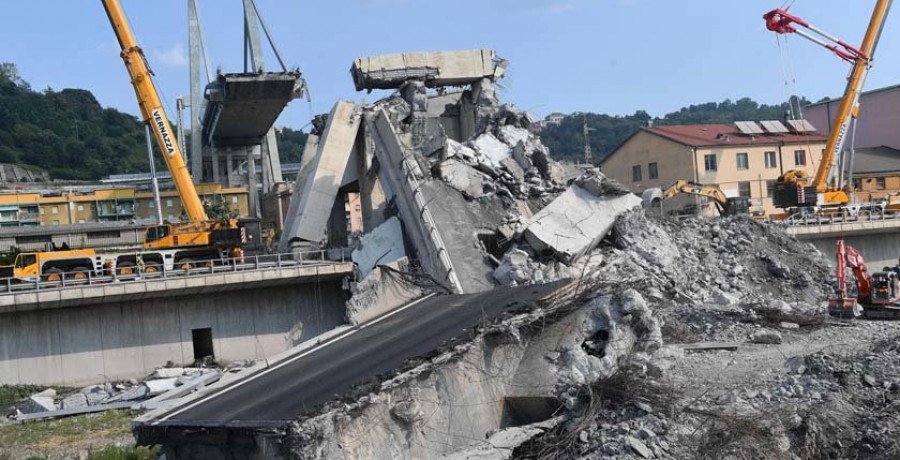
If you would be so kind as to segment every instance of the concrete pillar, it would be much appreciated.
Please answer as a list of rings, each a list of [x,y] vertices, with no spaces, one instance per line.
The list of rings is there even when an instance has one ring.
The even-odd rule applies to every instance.
[[[255,158],[259,155],[260,145],[245,148],[247,153],[248,185],[248,194],[250,210],[250,216],[258,218],[261,216],[260,211],[260,206],[259,193],[257,185]]]
[[[203,176],[202,131],[200,120],[204,106],[203,89],[211,78],[206,62],[202,36],[202,32],[196,0],[188,0],[189,28],[190,91],[191,153],[190,166],[194,182],[201,183],[209,178]],[[202,75],[205,68],[208,77],[204,83]]]

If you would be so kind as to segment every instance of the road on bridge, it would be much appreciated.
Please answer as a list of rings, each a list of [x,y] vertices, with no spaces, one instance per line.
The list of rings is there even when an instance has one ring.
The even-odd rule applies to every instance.
[[[408,359],[426,354],[445,342],[476,326],[484,320],[524,305],[535,303],[559,290],[566,283],[553,283],[545,285],[495,289],[484,293],[466,295],[436,296],[410,305],[381,320],[346,333],[338,340],[326,343],[312,350],[287,359],[267,370],[263,370],[146,424],[171,428],[190,427],[252,428],[281,425],[300,416],[369,379],[398,368]]]

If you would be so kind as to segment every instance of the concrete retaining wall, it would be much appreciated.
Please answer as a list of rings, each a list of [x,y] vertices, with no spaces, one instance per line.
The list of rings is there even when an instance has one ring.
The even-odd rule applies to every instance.
[[[900,257],[900,232],[893,231],[885,234],[874,234],[859,236],[843,236],[845,242],[859,251],[863,255],[871,272],[881,271],[886,266],[896,266]],[[839,237],[811,238],[797,236],[801,239],[807,240],[823,253],[833,266],[835,262],[836,242]]]
[[[16,311],[0,315],[0,384],[35,384],[76,386],[111,380],[143,377],[168,361],[190,365],[194,360],[192,329],[211,328],[215,358],[219,360],[263,360],[295,344],[343,324],[345,320],[344,297],[341,280],[336,280],[189,295],[177,297],[138,300],[44,310]]]

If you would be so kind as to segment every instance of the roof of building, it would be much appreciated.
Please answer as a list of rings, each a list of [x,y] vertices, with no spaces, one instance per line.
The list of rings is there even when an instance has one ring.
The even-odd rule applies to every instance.
[[[734,125],[720,124],[697,124],[693,125],[678,125],[646,127],[640,130],[660,136],[691,147],[751,146],[756,145],[799,144],[813,142],[824,142],[827,138],[820,133],[798,134],[793,133],[749,135],[741,134]]]
[[[900,84],[884,87],[862,92],[860,97],[867,96],[878,93],[882,92],[886,92],[895,90],[900,89]],[[839,103],[842,99],[841,97],[837,97],[807,105],[806,108],[813,107],[830,103]]]
[[[854,175],[876,175],[896,172],[900,172],[900,150],[885,146],[868,148],[856,148],[854,162]]]

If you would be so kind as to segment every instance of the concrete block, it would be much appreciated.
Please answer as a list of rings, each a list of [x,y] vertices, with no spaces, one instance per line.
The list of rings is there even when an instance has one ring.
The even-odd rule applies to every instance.
[[[392,217],[361,238],[359,245],[352,253],[352,260],[358,265],[361,279],[366,276],[378,265],[385,265],[407,256],[404,249],[402,227],[400,221],[397,217]]]
[[[178,379],[173,377],[174,378],[168,378],[152,380],[149,380],[144,383],[148,391],[148,396],[155,396],[166,392],[176,388]]]
[[[447,158],[458,158],[468,162],[475,162],[477,157],[477,152],[471,148],[465,145],[448,138],[446,144],[447,154]]]
[[[179,377],[185,374],[185,369],[180,367],[174,368],[161,368],[156,370],[153,375],[154,378],[168,378]]]
[[[455,159],[448,159],[440,164],[440,170],[441,178],[451,186],[458,190],[471,199],[476,199],[482,196],[483,192],[483,184],[481,174],[473,168]]]
[[[551,251],[564,263],[570,264],[594,248],[611,229],[619,215],[641,205],[641,199],[633,194],[597,196],[577,186],[573,185],[528,221],[523,235],[531,247],[538,252]]]
[[[30,414],[51,411],[55,411],[57,407],[52,396],[33,395],[26,400],[19,408],[20,411],[25,414]]]
[[[496,79],[501,77],[507,65],[506,61],[497,59],[495,51],[486,49],[473,50],[401,53],[366,57],[355,60],[351,68],[351,72],[357,91],[377,89],[392,89],[397,88],[410,79],[424,81],[427,87],[456,86],[480,82],[483,78]]]
[[[503,160],[511,157],[512,153],[511,148],[488,132],[477,137],[472,143],[472,147],[485,158],[490,165],[495,168],[500,168]]]
[[[83,393],[79,392],[68,396],[63,399],[62,403],[61,408],[65,410],[72,409],[87,407],[88,405],[88,401],[87,396]]]

